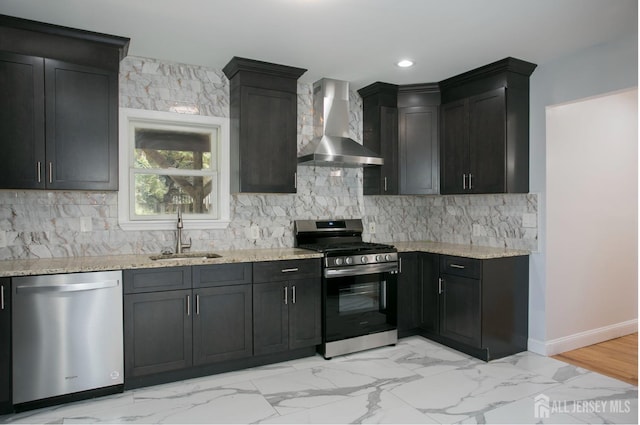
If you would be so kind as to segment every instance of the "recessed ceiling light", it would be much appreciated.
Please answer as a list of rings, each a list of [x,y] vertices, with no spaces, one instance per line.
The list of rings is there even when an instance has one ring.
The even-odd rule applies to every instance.
[[[402,60],[397,63],[397,66],[404,68],[413,66],[414,62],[410,60],[406,59]]]

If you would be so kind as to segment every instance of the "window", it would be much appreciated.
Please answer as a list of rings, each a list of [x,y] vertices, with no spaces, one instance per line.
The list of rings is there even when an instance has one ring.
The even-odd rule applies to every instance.
[[[126,230],[152,230],[175,229],[178,209],[182,210],[185,228],[200,229],[225,228],[229,222],[229,120],[225,118],[120,108],[120,188],[118,196],[118,214],[120,226]]]

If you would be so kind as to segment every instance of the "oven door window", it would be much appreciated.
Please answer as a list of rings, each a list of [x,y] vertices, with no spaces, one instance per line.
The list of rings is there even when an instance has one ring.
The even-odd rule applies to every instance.
[[[372,274],[343,277],[333,277],[325,280],[326,289],[325,308],[325,336],[327,341],[331,341],[383,331],[394,329],[396,321],[395,314],[395,309],[388,309],[389,302],[396,298],[392,294],[395,289],[395,276],[387,273]]]
[[[383,312],[386,308],[386,282],[358,282],[339,287],[337,296],[338,302],[338,315],[348,315],[366,312]]]

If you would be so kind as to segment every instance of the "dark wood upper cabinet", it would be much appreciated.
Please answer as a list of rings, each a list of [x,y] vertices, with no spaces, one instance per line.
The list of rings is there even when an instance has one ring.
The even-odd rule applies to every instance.
[[[0,168],[0,188],[33,189],[44,188],[44,181],[42,177],[42,169],[45,159],[45,142],[44,85],[44,62],[43,58],[20,55],[0,51],[0,143],[6,159],[4,166]],[[39,170],[42,178],[38,179]]]
[[[400,86],[377,82],[358,91],[363,99],[363,145],[384,157],[384,166],[364,167],[364,195],[394,195],[435,194],[439,192],[438,149],[439,106],[440,100],[438,84],[421,84]]]
[[[118,102],[118,75],[114,72],[49,59],[45,59],[45,66],[46,166],[45,186],[50,189],[118,190],[118,122],[117,118]]]
[[[440,163],[440,194],[485,193],[527,193],[529,189],[529,77],[537,65],[512,58],[502,60],[448,79],[439,83],[442,97]]]
[[[126,55],[129,39],[68,28],[0,15],[0,144],[8,159],[0,174],[0,188],[19,189],[118,190],[118,73],[120,60]]]
[[[230,80],[231,156],[231,192],[296,193],[297,153],[297,79],[307,70],[242,58],[234,57],[222,70]]]
[[[363,167],[363,195],[398,194],[398,138],[397,125],[398,121],[397,102],[398,85],[378,82],[358,90],[363,102],[363,146],[381,155],[384,161],[384,165]]]

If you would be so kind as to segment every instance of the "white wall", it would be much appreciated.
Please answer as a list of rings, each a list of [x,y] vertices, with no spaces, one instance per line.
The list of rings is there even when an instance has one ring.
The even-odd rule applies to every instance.
[[[615,41],[581,50],[569,55],[538,65],[531,78],[530,97],[530,192],[538,194],[538,212],[539,216],[538,239],[539,250],[530,255],[529,350],[546,355],[547,333],[547,284],[546,277],[547,263],[546,246],[547,242],[546,215],[547,204],[546,159],[547,142],[546,137],[546,107],[552,105],[638,86],[638,37],[637,32]]]
[[[570,103],[548,107],[546,113],[547,159],[546,163],[547,199],[546,221],[547,237],[547,303],[547,354],[554,354],[607,339],[637,330],[638,210],[638,89],[634,89]]]

